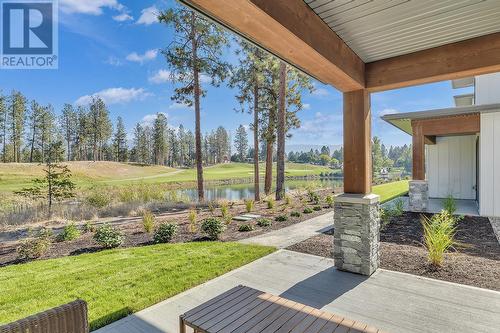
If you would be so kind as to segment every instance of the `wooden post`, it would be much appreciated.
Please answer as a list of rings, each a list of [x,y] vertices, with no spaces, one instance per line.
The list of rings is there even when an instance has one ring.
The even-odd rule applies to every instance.
[[[425,180],[425,138],[423,134],[423,129],[422,124],[418,122],[412,121],[413,134],[412,141],[413,164],[412,167],[412,180]]]
[[[179,332],[182,333],[186,333],[186,326],[182,317],[179,317]]]
[[[366,194],[371,192],[372,170],[371,143],[371,122],[370,95],[366,89],[343,93],[343,115],[344,159],[344,192],[354,194]]]

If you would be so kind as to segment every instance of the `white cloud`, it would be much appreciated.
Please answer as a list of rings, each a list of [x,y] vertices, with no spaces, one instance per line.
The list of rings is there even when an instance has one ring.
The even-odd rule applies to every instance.
[[[312,93],[312,95],[322,97],[329,96],[330,94],[328,90],[324,88],[315,88]]]
[[[114,56],[109,56],[105,63],[114,66],[119,66],[123,65],[123,62],[118,58]]]
[[[76,13],[94,15],[101,15],[103,12],[103,8],[107,8],[122,11],[126,8],[116,0],[60,0],[59,3],[60,10],[66,13]]]
[[[315,112],[314,118],[303,121],[300,128],[292,131],[297,140],[304,140],[308,142],[318,142],[327,143],[332,142],[341,134],[343,125],[342,120],[342,113],[330,114],[324,114],[320,112]]]
[[[184,109],[191,110],[193,109],[192,105],[191,107],[185,104],[179,103],[174,103],[169,106],[169,109],[174,110],[182,110]]]
[[[126,56],[127,61],[136,62],[143,64],[144,62],[152,60],[156,58],[158,54],[158,50],[154,49],[150,49],[152,50],[148,50],[143,54],[142,55],[135,52],[132,53]]]
[[[159,11],[156,7],[157,6],[153,6],[146,8],[141,11],[141,15],[137,21],[136,23],[139,24],[150,25],[158,22],[158,18],[157,18]]]
[[[122,13],[117,15],[116,15],[112,17],[114,21],[122,22],[130,20],[133,20],[133,17],[127,13]]]
[[[306,103],[305,103],[302,105],[304,110],[310,110],[311,106],[310,104]]]
[[[140,122],[142,126],[148,126],[152,127],[154,123],[154,122],[157,118],[158,114],[163,114],[168,120],[169,116],[167,113],[163,112],[159,112],[159,113],[152,114],[148,114],[143,117]]]
[[[103,99],[106,104],[118,104],[127,103],[131,101],[138,100],[142,100],[152,94],[146,91],[142,88],[126,88],[118,87],[116,88],[109,88],[95,93],[91,95],[86,95],[82,96],[75,101],[75,104],[80,105],[85,105],[91,103],[92,97],[96,97],[98,96]]]
[[[169,71],[164,69],[160,69],[152,76],[148,79],[150,83],[158,84],[171,81],[172,79],[172,73]]]

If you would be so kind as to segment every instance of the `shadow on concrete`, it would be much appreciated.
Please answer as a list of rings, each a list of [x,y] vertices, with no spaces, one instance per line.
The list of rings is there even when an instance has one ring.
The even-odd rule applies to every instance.
[[[283,292],[280,296],[316,308],[321,308],[326,305],[329,304],[344,294],[353,289],[368,279],[368,277],[356,274],[340,271],[333,267],[330,267],[294,285],[290,288]]]

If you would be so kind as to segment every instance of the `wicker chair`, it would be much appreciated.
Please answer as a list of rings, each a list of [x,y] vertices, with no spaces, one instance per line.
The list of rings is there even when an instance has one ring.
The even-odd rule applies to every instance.
[[[75,300],[75,301],[57,307],[28,317],[6,325],[0,326],[0,333],[88,333],[89,329],[87,315],[87,305],[85,301],[81,300]]]

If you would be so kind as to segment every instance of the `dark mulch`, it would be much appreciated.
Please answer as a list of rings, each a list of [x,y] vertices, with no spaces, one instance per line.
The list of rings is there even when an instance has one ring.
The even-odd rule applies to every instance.
[[[333,209],[325,206],[321,211],[314,211],[310,214],[303,214],[299,217],[291,217],[290,212],[295,211],[302,212],[306,206],[311,207],[315,206],[307,202],[304,197],[294,197],[291,206],[286,205],[282,202],[277,202],[273,209],[268,209],[265,202],[256,203],[253,214],[258,214],[272,221],[271,225],[267,227],[260,227],[256,225],[256,221],[246,222],[233,221],[228,225],[221,238],[222,241],[235,241],[286,227],[325,213]],[[52,243],[50,250],[40,259],[45,259],[96,252],[102,250],[92,239],[93,233],[87,233],[82,235],[77,239],[72,241]],[[133,247],[153,244],[153,234],[144,233],[141,218],[118,218],[114,221],[107,222],[118,227],[125,236],[125,240],[122,247]],[[191,233],[186,211],[179,211],[174,213],[158,214],[156,221],[160,223],[166,222],[178,224],[178,233],[171,242],[176,243],[208,240],[206,236],[198,230]],[[20,263],[16,249],[19,244],[19,240],[5,244],[0,244],[0,267],[12,264]],[[214,214],[205,209],[198,212],[197,220],[199,223],[205,218],[213,216],[220,216],[220,210],[216,209]],[[231,216],[246,214],[245,206],[241,204],[236,204],[229,208]],[[247,232],[241,232],[237,229],[243,224],[251,224],[255,230]],[[274,218],[279,215],[286,215],[288,220],[277,222]],[[62,230],[62,225],[52,228],[56,234]],[[27,232],[18,233],[24,235],[18,239],[26,238]],[[328,191],[320,191],[322,197],[326,195]]]
[[[500,291],[500,246],[487,218],[479,217],[466,217],[457,224],[456,240],[461,244],[445,255],[444,265],[439,269],[435,269],[427,263],[427,253],[422,244],[423,233],[419,214],[413,213],[406,213],[401,217],[395,218],[381,231],[380,240],[381,268],[423,276],[447,281]],[[332,257],[333,236],[331,232],[314,237],[288,248],[292,250],[327,257]]]

